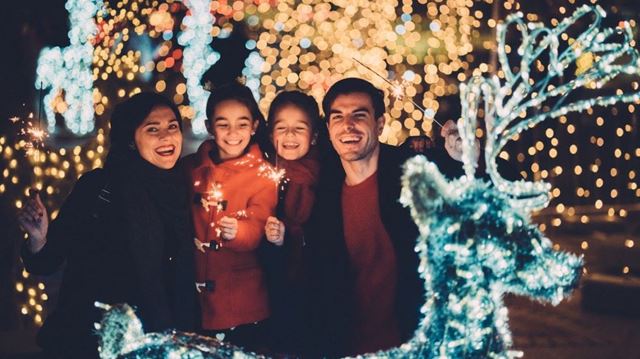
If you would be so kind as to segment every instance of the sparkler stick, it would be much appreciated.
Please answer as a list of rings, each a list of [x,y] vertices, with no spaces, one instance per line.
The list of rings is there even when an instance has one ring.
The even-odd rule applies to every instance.
[[[277,171],[278,168],[278,142],[276,139],[275,144],[276,151],[275,156],[275,165]]]
[[[38,119],[38,124],[41,129],[42,127],[42,113],[44,101],[43,96],[43,90],[44,86],[42,82],[41,83],[39,91],[39,100]]]
[[[401,99],[404,95],[404,91],[400,83],[394,83],[389,80],[380,74],[370,67],[354,57],[352,59],[370,71],[391,86],[391,95],[397,99]],[[422,111],[423,115],[427,111],[422,106],[416,103],[412,98],[406,97],[413,105]],[[444,126],[434,118],[431,120],[441,127]]]
[[[276,151],[275,156],[275,173],[278,173],[278,144],[279,146],[277,139],[275,142]],[[276,199],[278,196],[278,188],[280,184],[280,179],[279,179],[275,181],[276,195]]]

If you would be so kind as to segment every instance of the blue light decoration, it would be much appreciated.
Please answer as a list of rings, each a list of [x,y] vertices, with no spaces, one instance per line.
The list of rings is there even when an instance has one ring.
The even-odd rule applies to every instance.
[[[250,88],[257,102],[260,98],[260,88],[261,84],[260,79],[262,73],[261,69],[263,64],[265,61],[260,55],[258,51],[251,51],[245,61],[245,66],[242,71],[242,75],[245,77],[246,81],[245,85]],[[246,48],[250,50],[255,50],[255,40],[248,40],[246,44]]]
[[[186,80],[188,98],[194,114],[192,121],[192,131],[197,134],[202,134],[206,133],[206,128],[204,122],[206,115],[206,102],[209,94],[200,83],[203,74],[214,64],[220,59],[220,54],[212,49],[210,45],[212,41],[211,30],[215,19],[210,10],[210,0],[184,0],[183,2],[188,9],[189,13],[183,18],[182,25],[186,28],[178,35],[178,43],[184,47],[183,56],[183,74]]]
[[[512,358],[522,356],[522,352],[511,349],[512,340],[508,325],[508,312],[501,299],[505,293],[512,293],[555,305],[568,295],[579,282],[583,259],[571,254],[553,250],[551,242],[530,220],[531,211],[547,206],[549,184],[523,181],[509,182],[499,175],[495,161],[503,146],[516,135],[546,119],[584,110],[592,106],[638,101],[640,93],[600,96],[567,103],[569,93],[579,88],[596,89],[622,74],[638,74],[638,52],[631,47],[631,34],[628,24],[615,29],[600,29],[600,23],[605,14],[601,7],[583,6],[553,29],[537,24],[524,24],[521,13],[509,16],[498,28],[499,60],[505,75],[504,83],[496,76],[485,78],[477,76],[461,87],[462,117],[458,124],[462,139],[465,176],[448,182],[435,165],[420,155],[406,162],[401,201],[409,207],[420,232],[416,247],[422,261],[418,269],[425,282],[426,301],[421,310],[423,317],[412,339],[397,348],[363,355],[358,358]],[[102,358],[182,357],[187,358],[255,358],[260,356],[211,338],[172,331],[144,334],[135,313],[126,305],[110,306],[99,328]],[[474,177],[477,166],[475,140],[478,106],[481,99],[484,103],[486,132],[485,155],[490,182]],[[523,37],[518,52],[521,57],[519,72],[513,74],[506,55],[505,32],[514,23]],[[590,14],[594,16],[594,22],[559,54],[560,40],[570,26]],[[566,70],[584,54],[592,54],[595,60],[591,67],[572,76]],[[545,76],[537,81],[531,79],[530,68],[544,54],[548,54],[549,62]],[[536,112],[530,117],[519,115],[543,105],[549,106],[549,111]],[[622,35],[622,42],[609,41],[613,34]],[[562,76],[562,83],[553,83]]]
[[[51,89],[44,98],[45,110],[49,132],[53,133],[55,129],[55,112],[59,112],[64,118],[66,127],[79,136],[94,130],[94,112],[92,92],[93,82],[91,69],[93,56],[93,46],[91,42],[92,37],[97,33],[97,29],[94,17],[102,4],[102,0],[67,0],[65,7],[69,13],[70,30],[68,34],[70,45],[64,48],[57,47],[41,49],[37,65],[35,87],[40,90]],[[54,100],[58,97],[64,98],[64,103]],[[54,108],[54,103],[64,104]]]
[[[99,355],[101,359],[183,358],[202,359],[223,359],[232,358],[236,359],[265,358],[266,356],[245,352],[240,348],[223,342],[214,338],[201,336],[196,334],[171,331],[160,333],[144,333],[142,324],[136,315],[133,308],[126,304],[111,305],[95,302],[95,306],[106,311],[100,323],[95,324],[96,333],[99,337]]]

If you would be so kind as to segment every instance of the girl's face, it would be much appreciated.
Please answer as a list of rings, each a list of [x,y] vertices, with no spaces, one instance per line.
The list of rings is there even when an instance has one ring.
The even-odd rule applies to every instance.
[[[219,103],[214,109],[212,116],[210,133],[214,136],[219,152],[219,156],[221,160],[226,160],[236,158],[242,155],[249,143],[258,123],[253,120],[250,110],[243,103],[233,100],[226,100]]]
[[[287,160],[297,160],[305,156],[308,152],[310,148],[312,140],[312,127],[309,119],[305,112],[293,105],[285,105],[275,113],[272,136],[272,140],[279,156]]]
[[[160,105],[154,108],[135,131],[134,136],[135,145],[141,157],[155,166],[164,169],[169,169],[173,168],[179,157],[181,152],[183,139],[179,124],[174,113],[169,107]]]

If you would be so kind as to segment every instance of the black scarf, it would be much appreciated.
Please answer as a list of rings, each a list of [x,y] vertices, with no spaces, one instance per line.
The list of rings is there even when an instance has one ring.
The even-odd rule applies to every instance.
[[[192,229],[185,177],[179,166],[166,170],[157,167],[140,157],[136,150],[115,151],[112,149],[105,165],[108,178],[108,184],[112,189],[114,198],[121,207],[126,218],[126,241],[133,260],[134,272],[139,286],[135,300],[146,331],[154,331],[177,327],[182,328],[190,326],[191,319],[183,319],[192,315],[191,299],[183,296],[193,291],[193,271]]]

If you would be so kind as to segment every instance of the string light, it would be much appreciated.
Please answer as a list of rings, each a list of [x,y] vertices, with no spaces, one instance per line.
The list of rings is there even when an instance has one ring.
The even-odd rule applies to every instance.
[[[93,51],[91,39],[96,32],[96,25],[93,19],[103,1],[97,0],[67,0],[65,7],[69,13],[70,29],[69,33],[70,45],[64,48],[56,47],[43,49],[39,55],[37,67],[36,88],[41,90],[50,89],[49,93],[44,97],[49,132],[55,131],[55,113],[59,113],[64,117],[66,126],[74,133],[81,135],[90,132],[94,129],[94,117],[92,93],[93,84],[91,70],[91,62]]]
[[[181,33],[178,38],[178,43],[184,46],[183,54],[184,58],[183,73],[187,81],[187,92],[189,97],[190,105],[194,110],[194,115],[192,123],[192,129],[194,133],[199,134],[206,133],[206,128],[204,122],[206,115],[206,103],[209,94],[200,84],[201,77],[209,67],[216,63],[220,59],[220,54],[216,52],[211,48],[210,44],[212,40],[211,29],[214,21],[214,17],[210,12],[210,0],[186,0],[184,2],[190,13],[184,17],[182,23],[185,29]]]

